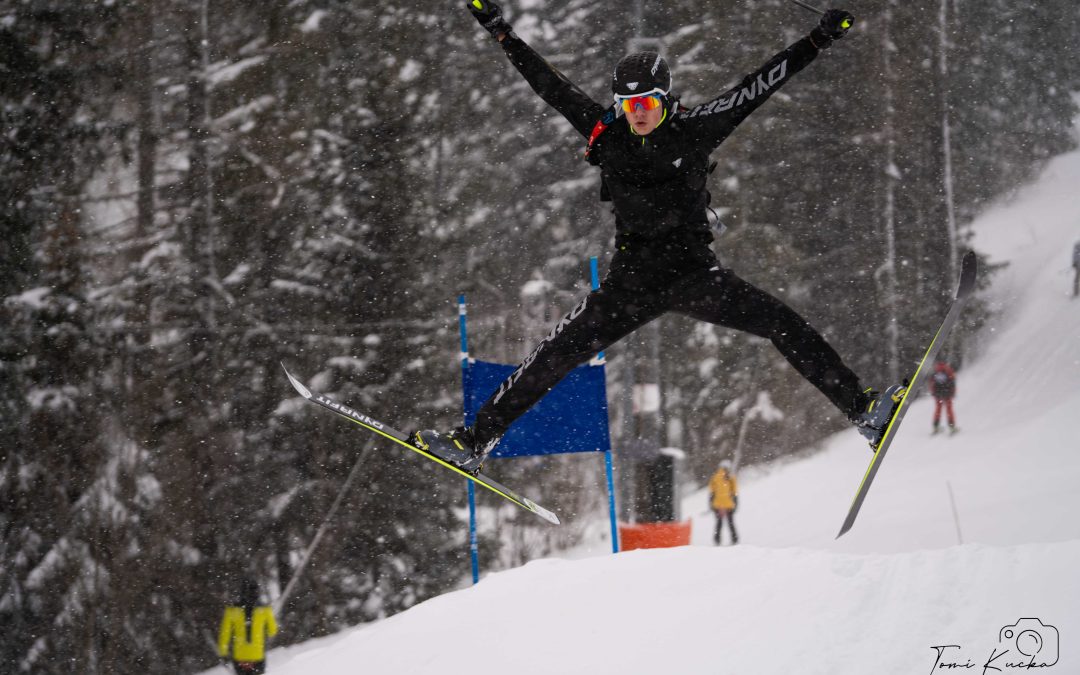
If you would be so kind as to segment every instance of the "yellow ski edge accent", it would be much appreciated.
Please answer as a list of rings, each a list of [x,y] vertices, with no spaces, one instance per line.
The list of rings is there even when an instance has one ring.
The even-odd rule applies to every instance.
[[[901,417],[901,409],[906,405],[908,396],[913,388],[909,386],[906,390],[879,444],[891,435],[892,429],[897,419]],[[856,496],[852,500],[851,505],[853,506],[866,481],[879,457],[877,449],[875,447],[875,453],[862,479],[856,492]],[[940,335],[940,329],[935,335],[924,355],[919,367],[911,379],[912,383],[916,382],[920,373],[925,365],[926,357],[932,350]]]
[[[410,442],[398,438],[370,425],[365,424],[354,418],[344,413],[316,400],[312,392],[290,373],[283,363],[279,363],[296,391],[306,399],[313,402],[350,421],[383,437],[400,444],[446,467],[529,511],[538,515],[553,524],[560,525],[561,521],[556,514],[523,497],[519,500],[492,485],[486,478],[482,480],[444,461],[437,457],[418,448]]]
[[[519,500],[484,481],[478,480],[472,475],[430,453],[426,452],[412,444],[397,438],[369,425],[364,424],[353,418],[338,411],[333,412],[364,428],[374,432],[411,450],[455,472],[503,497],[509,501],[537,514],[554,524],[562,524],[557,515],[527,499]]]

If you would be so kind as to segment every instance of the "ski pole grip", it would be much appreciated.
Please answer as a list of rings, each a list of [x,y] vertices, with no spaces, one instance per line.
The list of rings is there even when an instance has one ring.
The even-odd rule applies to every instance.
[[[819,8],[801,1],[802,0],[790,0],[796,5],[810,11],[822,16],[825,16],[825,11]],[[851,28],[853,24],[852,19],[844,19],[840,24],[843,29],[847,30]]]

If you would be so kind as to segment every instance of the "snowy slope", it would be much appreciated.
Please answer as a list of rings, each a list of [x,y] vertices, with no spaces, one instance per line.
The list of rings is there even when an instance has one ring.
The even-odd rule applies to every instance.
[[[1065,648],[1080,632],[1075,610],[1080,604],[1080,542],[1001,548],[968,545],[953,549],[882,556],[859,556],[801,549],[774,549],[748,546],[725,549],[699,547],[635,552],[576,561],[542,560],[508,572],[492,575],[473,589],[445,595],[375,625],[354,631],[328,645],[273,662],[274,674],[343,673],[514,673],[525,675],[627,673],[923,673],[932,669],[935,645],[961,645],[950,658],[988,658],[1001,628],[1037,608],[1042,617],[1054,617]],[[1077,673],[1080,663],[1073,654],[1071,664],[1060,663],[1061,673]],[[1068,581],[1054,590],[1030,581],[1050,579]]]
[[[915,402],[853,530],[841,540],[833,539],[870,456],[863,442],[853,431],[836,435],[813,457],[742,475],[738,523],[743,544],[737,547],[711,547],[711,516],[695,516],[694,547],[604,555],[606,543],[595,543],[596,556],[578,560],[545,560],[484,578],[479,586],[438,597],[385,621],[269,654],[272,673],[317,673],[559,673],[920,673],[953,670],[935,666],[935,645],[960,645],[943,650],[942,664],[975,664],[955,671],[982,673],[983,663],[1006,647],[999,631],[1022,618],[1036,618],[1056,628],[1061,660],[1042,672],[1080,675],[1080,447],[1075,416],[1080,414],[1080,300],[1071,300],[1070,251],[1080,234],[1080,152],[1053,160],[1039,181],[976,222],[976,246],[995,262],[1010,262],[988,297],[1000,315],[976,356],[959,376],[960,435],[930,437],[930,401]],[[706,506],[703,492],[688,497],[684,513],[700,514]],[[1007,674],[1015,652],[991,664]],[[1056,646],[1052,629],[1041,629],[1047,651]],[[949,485],[959,514],[959,533],[950,506]]]

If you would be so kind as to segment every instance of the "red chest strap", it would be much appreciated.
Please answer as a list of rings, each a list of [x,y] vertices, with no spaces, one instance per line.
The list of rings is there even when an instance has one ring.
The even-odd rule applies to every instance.
[[[588,159],[597,139],[615,119],[615,112],[613,107],[605,112],[595,124],[589,136],[584,156]]]

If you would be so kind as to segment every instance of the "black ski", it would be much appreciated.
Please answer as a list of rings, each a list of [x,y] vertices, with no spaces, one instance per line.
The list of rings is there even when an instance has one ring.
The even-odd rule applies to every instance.
[[[343,417],[366,429],[403,446],[434,462],[439,464],[484,487],[553,524],[560,524],[560,520],[555,514],[503,485],[482,474],[470,474],[419,448],[410,441],[408,435],[389,426],[354,409],[336,402],[324,395],[312,392],[288,372],[282,365],[290,382],[297,392],[306,399]]]
[[[918,366],[897,409],[882,438],[860,485],[837,537],[844,535],[853,525],[877,472],[881,465],[898,428],[907,410],[908,398],[920,389],[928,374],[949,333],[955,324],[975,286],[977,267],[977,259],[974,252],[967,252],[962,261],[959,283],[954,301]]]

